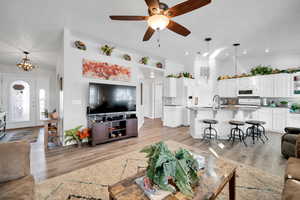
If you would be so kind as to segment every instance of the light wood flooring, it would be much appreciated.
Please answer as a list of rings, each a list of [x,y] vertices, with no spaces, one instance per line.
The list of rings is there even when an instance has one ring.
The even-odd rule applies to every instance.
[[[43,146],[43,129],[37,127],[34,131],[40,131],[38,142],[32,144],[31,157],[31,170],[37,182],[53,177],[81,168],[136,150],[141,148],[148,144],[151,144],[163,140],[172,140],[204,150],[211,148],[220,156],[261,169],[273,175],[283,176],[286,163],[285,159],[281,157],[280,148],[280,140],[281,134],[275,133],[268,133],[269,141],[265,144],[258,142],[253,146],[249,137],[248,142],[248,148],[238,142],[232,146],[231,143],[224,141],[218,141],[225,145],[225,149],[221,149],[214,141],[210,144],[207,142],[192,138],[189,133],[189,128],[187,127],[171,128],[163,127],[160,120],[154,120],[146,119],[145,123],[139,132],[139,137],[116,142],[99,145],[92,147],[87,146],[82,148],[68,147],[59,148],[50,150],[45,154]]]

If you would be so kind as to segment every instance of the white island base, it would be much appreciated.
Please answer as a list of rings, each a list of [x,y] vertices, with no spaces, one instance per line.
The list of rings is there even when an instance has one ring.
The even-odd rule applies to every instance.
[[[258,115],[257,111],[259,107],[250,107],[222,106],[219,110],[215,110],[211,107],[189,107],[190,111],[191,109],[190,116],[191,123],[190,128],[190,133],[193,138],[198,139],[203,139],[204,129],[209,127],[209,124],[202,123],[204,119],[213,119],[218,121],[219,123],[211,126],[216,129],[218,135],[218,139],[224,140],[229,138],[230,132],[234,126],[230,125],[228,121],[233,120],[243,121],[250,120],[258,120]],[[245,126],[240,128],[245,132],[249,125],[246,124]]]

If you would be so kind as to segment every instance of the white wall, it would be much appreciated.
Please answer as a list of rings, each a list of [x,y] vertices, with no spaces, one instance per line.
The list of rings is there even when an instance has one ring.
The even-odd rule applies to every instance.
[[[196,84],[194,88],[194,92],[195,96],[199,98],[199,105],[202,106],[206,106],[211,104],[212,103],[212,99],[215,94],[217,94],[217,75],[218,71],[217,69],[219,65],[219,60],[212,56],[208,58],[201,55],[196,55],[194,59],[194,61],[193,68],[189,67],[188,69],[191,74],[192,72],[195,78]],[[200,71],[201,67],[206,67],[209,66],[209,76],[208,78],[200,77]]]
[[[174,74],[178,74],[185,71],[185,66],[179,63],[174,62],[170,60],[165,60],[165,63],[166,75]]]
[[[88,104],[88,86],[89,82],[126,85],[137,86],[137,115],[139,119],[139,127],[141,127],[143,123],[143,116],[144,118],[143,110],[149,109],[141,106],[140,99],[140,83],[144,81],[145,74],[138,63],[138,59],[145,55],[127,52],[123,49],[116,48],[112,56],[104,56],[99,49],[101,45],[108,44],[103,41],[96,41],[88,37],[85,37],[81,35],[77,35],[66,29],[64,30],[63,65],[63,71],[60,75],[64,77],[63,98],[63,129],[66,130],[80,125],[87,126],[86,112],[86,108]],[[111,81],[96,79],[86,78],[82,76],[82,59],[96,60],[94,61],[101,61],[124,66],[131,67],[132,71],[132,80],[128,82]],[[87,46],[87,51],[82,51],[74,48],[73,44],[77,39],[85,42]],[[132,55],[133,61],[131,62],[126,61],[121,57],[125,53]],[[154,65],[158,61],[162,61],[151,57],[150,65]]]
[[[238,61],[238,73],[249,73],[251,69],[252,68],[258,65],[271,65],[272,68],[284,69],[294,67],[299,67],[300,65],[300,53],[272,54],[273,53],[266,54],[268,53],[258,56],[246,56],[248,55],[239,56]],[[223,75],[234,75],[234,65],[233,58],[230,58],[220,62],[217,67],[217,71],[218,76]]]

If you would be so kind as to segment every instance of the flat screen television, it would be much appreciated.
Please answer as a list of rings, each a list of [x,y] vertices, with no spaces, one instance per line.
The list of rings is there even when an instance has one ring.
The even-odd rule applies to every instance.
[[[88,114],[97,114],[108,113],[125,112],[136,111],[136,87],[132,86],[114,85],[109,84],[89,83],[89,103]]]

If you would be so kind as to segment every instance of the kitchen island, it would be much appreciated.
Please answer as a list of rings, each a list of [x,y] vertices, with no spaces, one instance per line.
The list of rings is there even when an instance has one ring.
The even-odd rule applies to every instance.
[[[252,120],[258,120],[259,116],[258,111],[261,108],[258,106],[242,106],[236,105],[234,106],[222,106],[218,109],[213,109],[213,107],[187,107],[190,111],[190,133],[193,138],[199,139],[203,137],[204,129],[210,125],[204,124],[202,120],[207,119],[213,119],[218,121],[218,124],[212,126],[218,131],[218,139],[227,139],[230,134],[230,130],[234,127],[228,123],[231,120],[237,120],[241,121]],[[248,126],[246,125],[241,128],[245,131]]]

